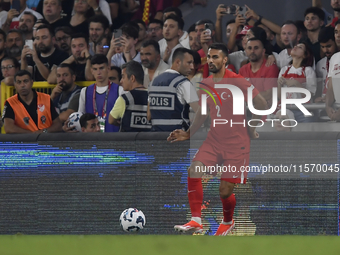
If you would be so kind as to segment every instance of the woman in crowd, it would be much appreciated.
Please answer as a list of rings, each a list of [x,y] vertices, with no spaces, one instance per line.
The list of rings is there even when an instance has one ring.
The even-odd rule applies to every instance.
[[[95,13],[93,9],[88,3],[86,0],[81,0],[77,1],[74,1],[74,13],[72,17],[71,16],[70,24],[72,28],[75,33],[82,33],[86,35],[90,34],[89,33],[89,26],[88,19],[93,16],[95,15]]]

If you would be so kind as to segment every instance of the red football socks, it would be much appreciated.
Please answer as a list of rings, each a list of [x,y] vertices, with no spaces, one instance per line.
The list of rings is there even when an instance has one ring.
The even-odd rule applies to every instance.
[[[231,222],[233,218],[234,211],[236,204],[236,199],[234,194],[232,194],[232,195],[225,199],[221,199],[223,206],[223,210],[224,220],[222,221],[227,222]]]
[[[192,217],[201,217],[201,207],[203,200],[203,189],[202,185],[201,178],[192,178],[188,177],[188,197],[191,211]]]

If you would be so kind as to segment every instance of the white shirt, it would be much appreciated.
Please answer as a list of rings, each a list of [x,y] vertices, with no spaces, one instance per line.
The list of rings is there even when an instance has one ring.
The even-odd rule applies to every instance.
[[[196,89],[192,83],[188,80],[177,86],[177,97],[180,102],[180,103],[184,105],[186,103],[188,104],[199,101],[199,99],[197,95]],[[169,69],[164,72],[177,73],[179,73],[178,72],[172,69]]]
[[[313,94],[315,94],[317,86],[317,81],[315,72],[313,68],[308,66],[309,67],[305,67],[305,72],[304,74],[306,78],[306,83],[302,83],[303,87],[310,91]],[[301,75],[302,77],[303,73],[303,67],[296,68],[293,66],[291,66],[290,71],[289,69],[288,74],[296,74],[300,76]],[[281,77],[286,71],[289,67],[290,66],[284,66],[280,71],[279,76],[277,77]],[[301,93],[291,93],[292,95],[293,96],[289,98],[301,98]]]
[[[184,47],[188,49],[190,49],[189,39],[189,35],[185,30],[184,33],[182,36],[179,40],[180,44]]]
[[[164,54],[167,47],[167,43],[164,37],[163,39],[159,40],[160,52],[161,58],[163,59]],[[185,47],[179,43],[179,44],[176,45],[172,50],[169,58],[168,61],[169,66],[173,65],[172,64],[172,58],[174,51],[178,48]]]
[[[112,56],[111,61],[111,66],[116,66],[121,68],[122,65],[126,63],[126,62],[123,56],[124,53],[116,53],[116,54]],[[140,53],[138,52],[134,58],[132,59],[135,61],[139,63],[141,63]]]
[[[21,20],[20,19],[24,13],[25,12],[29,12],[33,14],[37,19],[43,19],[43,16],[39,13],[27,7],[26,8],[18,17],[14,17],[12,20],[12,22],[16,22]],[[8,13],[7,11],[1,11],[0,14],[0,29],[4,23],[5,23],[7,19]]]
[[[316,66],[316,71],[315,69],[317,79],[318,81],[318,87],[322,88],[321,92],[322,91],[323,91],[325,84],[326,79],[328,75],[327,68],[327,57],[325,57],[318,61],[318,62]]]
[[[279,69],[284,68],[282,67],[288,66],[291,61],[292,61],[292,57],[288,54],[288,50],[286,49],[284,49],[278,54],[274,52],[273,53],[274,56],[276,60],[276,63]]]
[[[86,88],[88,87],[83,87],[80,93],[79,102],[78,112],[86,113],[85,101],[86,103]],[[100,94],[101,94],[105,93],[108,88],[108,85],[101,87],[96,86],[96,92]],[[119,86],[119,96],[125,93],[122,86]]]
[[[336,53],[331,57],[329,64],[329,68],[328,77],[336,78],[340,78],[340,52]]]
[[[246,60],[248,59],[248,58],[245,53],[245,51],[241,50],[232,53],[228,55],[230,63],[230,64],[234,65],[235,68],[237,73],[241,67],[241,63]]]
[[[157,76],[165,71],[170,68],[168,64],[167,64],[161,59],[157,68],[155,71],[154,76],[153,74],[153,78],[151,81],[150,79],[148,71],[148,68],[145,68],[143,65],[142,67],[144,71],[144,80],[143,84],[145,88],[148,88],[149,85],[152,80],[157,77]]]

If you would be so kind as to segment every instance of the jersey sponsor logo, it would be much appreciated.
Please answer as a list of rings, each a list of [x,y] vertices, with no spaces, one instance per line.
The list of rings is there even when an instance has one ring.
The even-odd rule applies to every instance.
[[[45,108],[45,105],[41,104],[38,104],[38,108],[40,112],[44,112]]]

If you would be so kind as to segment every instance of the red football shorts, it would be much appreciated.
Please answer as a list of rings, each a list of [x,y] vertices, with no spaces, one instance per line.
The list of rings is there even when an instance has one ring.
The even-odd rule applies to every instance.
[[[249,166],[249,153],[227,152],[219,149],[208,142],[205,141],[194,156],[193,161],[197,161],[202,162],[204,166],[202,169],[203,172],[210,174],[215,175],[220,172],[222,173],[221,180],[232,183],[240,183],[245,184],[247,175],[247,166]]]

